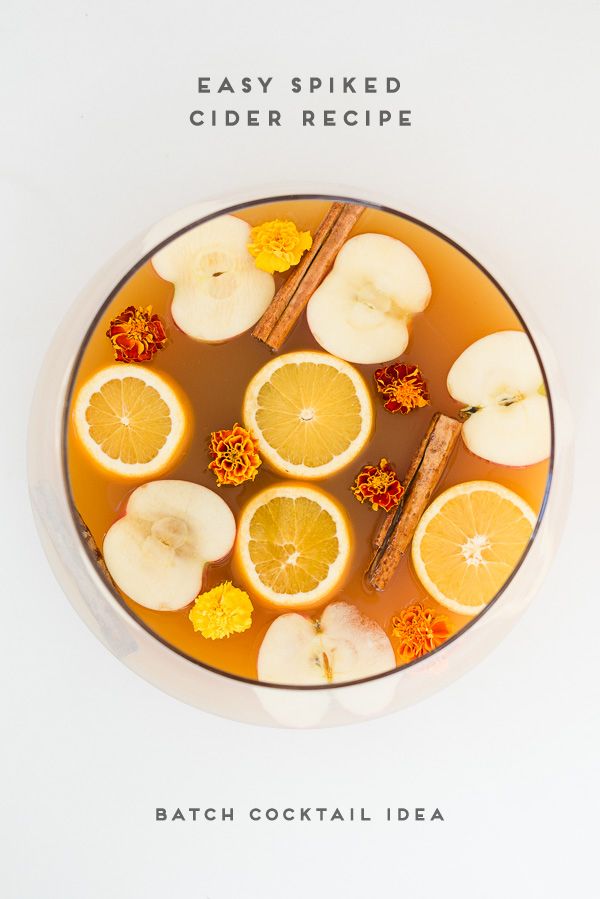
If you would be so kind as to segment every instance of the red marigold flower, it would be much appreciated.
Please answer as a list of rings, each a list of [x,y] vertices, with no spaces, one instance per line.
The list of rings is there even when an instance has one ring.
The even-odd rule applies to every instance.
[[[259,467],[262,463],[258,451],[258,442],[249,431],[236,423],[231,429],[223,429],[211,433],[209,451],[213,459],[208,467],[216,475],[218,486],[229,485],[237,486],[245,481],[255,479]]]
[[[114,319],[110,323],[106,335],[112,342],[114,353],[114,358],[118,361],[127,363],[132,362],[141,362],[150,360],[156,352],[164,347],[167,341],[166,331],[162,322],[158,315],[152,313],[152,307],[134,307],[133,305],[128,307]]]
[[[424,407],[430,403],[430,399],[427,385],[420,370],[417,365],[402,363],[394,363],[376,370],[375,377],[377,389],[385,398],[384,407],[392,413],[406,414],[416,408]]]
[[[361,470],[351,488],[354,495],[361,503],[369,502],[373,510],[383,509],[388,512],[397,506],[404,492],[403,488],[393,467],[384,457],[377,466],[366,465]]]
[[[392,635],[400,640],[399,647],[400,656],[406,662],[422,656],[436,648],[446,640],[451,632],[449,621],[446,616],[424,606],[420,603],[414,603],[402,611],[392,619]]]

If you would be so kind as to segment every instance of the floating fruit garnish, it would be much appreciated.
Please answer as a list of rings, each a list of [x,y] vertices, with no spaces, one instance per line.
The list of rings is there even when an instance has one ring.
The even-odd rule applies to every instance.
[[[213,459],[208,468],[216,475],[218,486],[228,485],[237,486],[246,481],[255,479],[259,467],[262,463],[258,451],[258,442],[249,431],[236,423],[231,429],[223,429],[211,433],[209,452]]]
[[[403,661],[407,662],[420,657],[438,647],[447,639],[451,632],[449,621],[445,615],[436,612],[432,609],[424,607],[422,603],[414,603],[392,618],[392,635],[399,640],[399,653]]]
[[[358,474],[351,488],[354,495],[361,503],[368,502],[374,511],[381,509],[388,512],[397,507],[403,494],[404,490],[392,465],[388,460],[382,458],[377,466],[365,465]]]
[[[374,376],[378,392],[384,397],[384,408],[392,413],[406,414],[416,408],[421,408],[429,405],[430,401],[427,385],[418,366],[413,364],[399,363],[394,363],[376,370]]]
[[[194,483],[177,480],[158,480],[141,485],[129,497],[124,515],[112,525],[105,537],[102,550],[106,566],[117,585],[127,596],[144,607],[160,611],[173,611],[184,607],[193,601],[201,587],[205,564],[224,558],[232,549],[236,532],[235,519],[227,504],[215,492]]]
[[[549,404],[544,387],[543,375],[531,342],[525,333],[517,331],[501,331],[483,337],[465,349],[451,367],[447,380],[448,390],[452,397],[465,406],[462,411],[466,418],[462,432],[465,444],[471,452],[489,461],[508,466],[529,466],[548,458],[551,448],[551,429]]]
[[[228,340],[245,331],[256,323],[270,303],[275,291],[275,282],[271,275],[257,269],[247,247],[251,226],[235,216],[224,215],[195,227],[174,239],[152,257],[152,265],[160,277],[174,284],[174,293],[171,309],[172,316],[178,327],[192,338],[215,342]]]
[[[334,474],[355,458],[365,445],[371,433],[373,413],[368,389],[361,375],[348,363],[324,353],[311,351],[298,351],[274,358],[260,369],[250,382],[245,395],[243,406],[243,422],[258,437],[262,458],[282,474],[305,479],[325,477]]]
[[[195,631],[199,631],[205,638],[214,640],[228,637],[233,634],[245,632],[251,626],[253,606],[247,593],[233,585],[231,581],[227,581],[199,595],[189,613],[189,617]]]
[[[312,296],[307,306],[307,320],[314,338],[325,350],[350,362],[372,364],[393,359],[404,353],[409,341],[408,323],[413,315],[424,310],[430,300],[431,286],[426,270],[416,254],[401,241],[387,235],[367,233],[356,236],[346,242],[336,257],[333,268]]]
[[[351,550],[351,543],[347,520],[341,507],[324,491],[312,486],[287,484],[283,483],[267,489],[252,498],[243,510],[239,522],[236,550],[246,581],[257,595],[276,606],[307,607],[325,599],[337,586],[345,573]]]
[[[515,570],[531,537],[536,521],[536,514],[519,495],[499,484],[491,481],[472,481],[453,486],[438,496],[425,511],[415,531],[412,544],[412,559],[416,574],[430,596],[449,609],[462,615],[472,615],[482,611],[498,592]]]
[[[248,248],[251,255],[255,260],[256,267],[268,273],[283,272],[298,264],[304,252],[310,249],[312,245],[312,238],[309,231],[300,232],[294,222],[287,220],[275,219],[252,228]]]
[[[158,350],[163,349],[167,341],[167,336],[163,323],[157,314],[153,314],[151,306],[144,307],[130,305],[112,320],[106,333],[112,344],[115,360],[126,363],[133,362],[141,362],[150,360]]]
[[[186,414],[178,395],[164,378],[144,366],[126,367],[114,364],[98,371],[81,388],[75,401],[74,418],[78,435],[90,455],[104,468],[120,476],[141,478],[157,474],[172,462],[181,445],[186,429]]]
[[[395,658],[391,642],[383,630],[376,622],[364,615],[354,606],[344,602],[334,602],[326,607],[317,620],[298,613],[288,613],[280,616],[270,625],[260,647],[257,666],[259,680],[272,683],[291,685],[324,685],[363,679],[395,668]]]

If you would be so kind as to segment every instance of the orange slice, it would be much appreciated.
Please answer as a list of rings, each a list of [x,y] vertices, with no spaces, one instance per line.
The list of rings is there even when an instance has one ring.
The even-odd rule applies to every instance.
[[[429,594],[444,606],[460,614],[472,615],[481,611],[499,591],[518,564],[531,537],[537,518],[536,514],[520,496],[499,484],[489,481],[473,481],[453,486],[437,497],[424,513],[416,529],[412,545],[412,559],[417,576]]]
[[[345,361],[321,352],[299,351],[274,358],[260,369],[248,386],[243,405],[244,424],[258,437],[261,454],[272,467],[284,475],[303,479],[322,478],[334,474],[351,462],[364,447],[371,433],[373,417],[372,407],[367,386],[358,371]]]
[[[295,608],[309,607],[325,599],[339,584],[345,572],[351,551],[351,541],[345,514],[335,501],[324,491],[314,487],[286,483],[267,488],[252,499],[242,512],[238,528],[237,553],[247,581],[253,592],[274,605]]]
[[[157,474],[168,466],[180,447],[185,431],[186,417],[182,404],[172,387],[159,375],[139,366],[114,365],[100,370],[81,387],[75,402],[74,417],[77,433],[88,452],[101,467],[123,477],[144,477]]]

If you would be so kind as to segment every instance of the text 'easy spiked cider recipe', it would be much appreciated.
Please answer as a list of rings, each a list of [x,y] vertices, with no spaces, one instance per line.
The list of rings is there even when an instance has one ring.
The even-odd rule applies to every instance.
[[[162,247],[113,294],[87,338],[73,381],[68,419],[67,461],[70,491],[83,538],[97,550],[101,572],[128,613],[176,651],[211,668],[264,683],[304,686],[341,684],[388,672],[441,649],[496,598],[530,546],[547,487],[551,452],[551,407],[537,353],[514,308],[488,274],[450,241],[423,225],[396,214],[355,204],[312,199],[290,199],[251,206],[201,222]]]

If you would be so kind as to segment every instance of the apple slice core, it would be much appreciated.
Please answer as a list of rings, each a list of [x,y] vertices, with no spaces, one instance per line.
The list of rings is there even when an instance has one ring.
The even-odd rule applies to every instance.
[[[551,449],[551,429],[549,405],[545,391],[543,375],[532,345],[527,335],[518,331],[502,331],[485,336],[467,347],[450,368],[447,380],[448,390],[452,397],[463,405],[468,415],[461,432],[466,447],[475,454],[494,463],[511,466],[525,466],[534,464],[549,457]]]
[[[207,563],[219,560],[229,554],[234,542],[236,529],[233,514],[222,498],[207,488],[190,482],[175,480],[158,480],[140,486],[130,496],[124,516],[113,524],[104,538],[103,551],[105,563],[117,586],[134,601],[147,608],[166,611],[178,610],[191,603],[201,590],[204,568]]]
[[[275,292],[275,283],[272,275],[258,269],[248,250],[250,226],[241,219],[230,215],[224,215],[204,223],[177,237],[152,257],[152,266],[161,277],[173,283],[175,287],[171,310],[175,323],[192,338],[209,342],[217,342],[227,340],[247,330],[255,324],[268,306]]]
[[[423,310],[428,304],[431,294],[431,285],[425,268],[414,252],[399,240],[382,234],[361,234],[346,242],[337,257],[334,267],[310,299],[307,309],[308,324],[317,342],[329,352],[351,362],[367,364],[384,362],[397,357],[405,351],[409,338],[408,323],[413,315]]]
[[[389,639],[378,624],[364,615],[353,605],[340,601],[328,605],[317,620],[298,613],[289,613],[279,616],[270,626],[261,645],[258,658],[258,680],[272,683],[299,686],[324,685],[358,680],[391,670],[395,667],[395,655]]]

